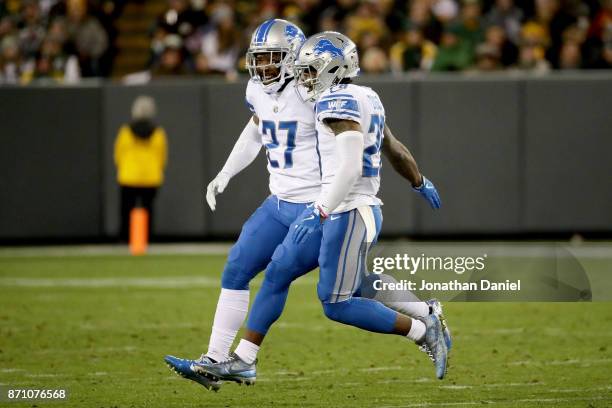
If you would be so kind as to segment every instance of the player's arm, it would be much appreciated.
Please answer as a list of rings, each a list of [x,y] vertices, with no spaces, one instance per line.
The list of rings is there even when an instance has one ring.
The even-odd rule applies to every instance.
[[[212,211],[216,209],[216,201],[215,196],[223,192],[232,177],[239,173],[254,161],[258,154],[262,146],[261,137],[258,130],[259,118],[254,114],[243,130],[226,161],[224,166],[215,178],[209,184],[207,188],[206,199]]]
[[[421,186],[423,181],[422,177],[415,159],[407,147],[397,139],[394,136],[389,127],[385,124],[384,131],[384,137],[382,147],[383,154],[390,162],[395,171],[410,182],[413,187]]]
[[[389,127],[385,125],[384,132],[384,136],[382,148],[383,153],[389,160],[395,171],[410,182],[414,190],[422,195],[429,203],[431,207],[435,209],[440,208],[441,203],[438,192],[432,182],[421,174],[415,159],[407,147],[395,138]]]
[[[300,221],[295,227],[293,234],[293,240],[298,244],[305,241],[311,232],[319,228],[321,223],[345,198],[361,174],[364,144],[364,137],[359,124],[351,120],[328,118],[323,120],[336,136],[336,148],[338,164],[334,177],[328,189],[314,202],[314,208],[305,210]]]
[[[323,195],[319,197],[315,204],[321,212],[321,216],[325,217],[335,209],[344,199],[360,176],[362,171],[362,165],[364,145],[364,137],[360,125],[354,121],[343,119],[328,118],[324,119],[324,123],[332,130],[336,138],[336,146],[338,165],[333,179],[329,187]]]

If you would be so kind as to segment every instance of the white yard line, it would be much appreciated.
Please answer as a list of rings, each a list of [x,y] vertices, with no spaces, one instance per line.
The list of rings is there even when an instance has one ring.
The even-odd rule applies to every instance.
[[[400,253],[419,253],[424,252],[430,255],[442,254],[446,256],[461,255],[468,253],[481,254],[485,253],[489,256],[530,258],[571,257],[601,259],[612,259],[612,242],[584,242],[576,245],[565,242],[505,242],[501,241],[467,242],[411,242],[383,241],[376,247],[384,252],[393,251]],[[59,257],[82,256],[125,256],[130,254],[127,245],[115,244],[94,244],[92,245],[53,246],[9,247],[0,247],[0,257],[38,257],[42,256]],[[148,251],[148,255],[226,255],[231,247],[231,242],[219,243],[182,243],[150,244]]]
[[[109,376],[109,373],[107,372],[94,372],[92,373],[88,373],[87,376],[92,376],[96,377],[105,376]],[[115,376],[118,373],[114,373]]]
[[[529,398],[523,399],[501,400],[494,401],[490,400],[467,401],[461,402],[447,402],[425,403],[416,403],[404,405],[391,405],[379,407],[380,408],[406,408],[429,407],[461,406],[472,406],[476,405],[480,406],[485,405],[508,404],[527,403],[554,404],[582,401],[612,401],[612,398],[600,397],[577,397],[575,398]]]
[[[414,383],[418,384],[431,382],[434,381],[430,378],[422,377],[413,380],[407,379],[398,379],[380,380],[375,382],[378,384],[383,384],[402,383]]]
[[[545,391],[552,393],[580,393],[586,391],[610,391],[612,390],[612,386],[605,386],[605,387],[583,388],[573,388],[575,389],[570,388],[564,389],[548,389]]]
[[[16,372],[25,371],[24,369],[14,368],[2,368],[1,370],[0,368],[0,373],[11,373]]]
[[[359,371],[364,372],[372,372],[387,371],[391,371],[402,370],[403,368],[399,366],[391,366],[387,367],[375,367],[363,368],[359,369]]]
[[[182,288],[191,288],[195,287],[216,288],[220,287],[220,279],[218,278],[192,276],[186,277],[167,276],[169,277],[120,277],[98,278],[38,278],[4,277],[0,277],[0,287],[19,287],[42,288],[56,287],[75,288],[122,288],[126,287],[139,288],[171,289]],[[306,276],[297,280],[292,284],[303,285],[311,285],[317,282],[315,277]]]
[[[92,245],[43,246],[21,247],[0,247],[0,258],[5,257],[38,257],[42,256],[57,257],[86,256],[124,256],[131,255],[127,245],[115,244],[94,244]],[[172,244],[150,244],[148,250],[148,255],[226,255],[231,247],[231,243],[174,243]]]
[[[115,353],[119,352],[124,353],[130,353],[139,351],[144,350],[140,347],[130,346],[123,346],[119,347],[108,347],[86,348],[81,348],[77,349],[73,348],[53,348],[38,350],[34,350],[29,353],[35,355],[64,354],[72,355],[76,354],[93,353]]]
[[[70,377],[69,375],[63,374],[58,374],[42,373],[38,373],[36,374],[25,374],[26,377],[35,378],[51,378],[66,377]]]
[[[535,383],[505,383],[485,384],[479,385],[480,387],[489,388],[510,387],[526,387],[537,386],[541,386],[545,385],[545,383],[539,382]]]
[[[516,366],[529,365],[541,365],[552,366],[575,365],[579,365],[587,367],[591,365],[606,364],[612,363],[612,359],[570,359],[566,360],[552,360],[548,361],[526,360],[517,361],[508,363],[508,365]]]

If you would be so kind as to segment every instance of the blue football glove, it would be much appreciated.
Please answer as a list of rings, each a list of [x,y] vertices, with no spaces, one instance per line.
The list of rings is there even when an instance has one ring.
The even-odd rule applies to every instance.
[[[295,226],[292,237],[295,244],[300,244],[306,242],[312,233],[320,229],[322,225],[322,219],[319,210],[313,206],[308,206],[298,218],[298,222]]]
[[[421,195],[429,202],[430,206],[434,209],[439,209],[441,205],[440,197],[433,183],[424,176],[421,177],[423,181],[421,186],[416,188],[413,187],[413,190],[417,192]]]

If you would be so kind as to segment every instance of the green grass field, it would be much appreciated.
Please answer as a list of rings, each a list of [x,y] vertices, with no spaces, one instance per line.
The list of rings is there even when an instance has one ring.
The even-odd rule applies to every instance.
[[[297,281],[292,289],[284,316],[272,329],[260,353],[257,384],[252,388],[228,383],[216,394],[171,373],[162,361],[165,354],[196,358],[206,347],[218,293],[218,281],[225,257],[220,255],[159,255],[136,258],[126,256],[0,257],[0,384],[17,388],[67,388],[71,394],[67,402],[0,403],[4,406],[140,407],[265,407],[277,406],[374,407],[445,407],[490,405],[496,407],[612,407],[612,303],[447,303],[444,308],[455,339],[447,380],[436,381],[432,363],[406,339],[367,333],[326,320],[316,296],[316,272]]]

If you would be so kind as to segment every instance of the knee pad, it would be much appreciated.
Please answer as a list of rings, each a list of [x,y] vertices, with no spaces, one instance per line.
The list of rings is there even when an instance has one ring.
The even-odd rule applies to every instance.
[[[225,267],[222,275],[221,284],[222,288],[226,289],[239,290],[248,290],[251,277],[247,272],[243,266],[236,262],[228,262]]]
[[[255,273],[251,270],[252,266],[246,265],[240,256],[241,249],[239,245],[235,244],[231,249],[224,269],[222,275],[221,284],[222,288],[236,290],[249,290],[249,283]]]
[[[281,263],[273,259],[268,265],[265,271],[265,277],[264,282],[273,286],[281,286],[283,285],[287,275],[286,270]]]
[[[296,259],[295,254],[291,253],[284,244],[277,247],[272,256],[271,261],[267,266],[265,272],[266,276],[265,280],[277,286],[289,286],[291,283],[296,272],[301,270],[302,266],[298,259]]]
[[[324,312],[327,317],[332,320],[340,322],[344,321],[343,315],[346,305],[348,301],[343,302],[332,303],[324,302],[322,303]]]

